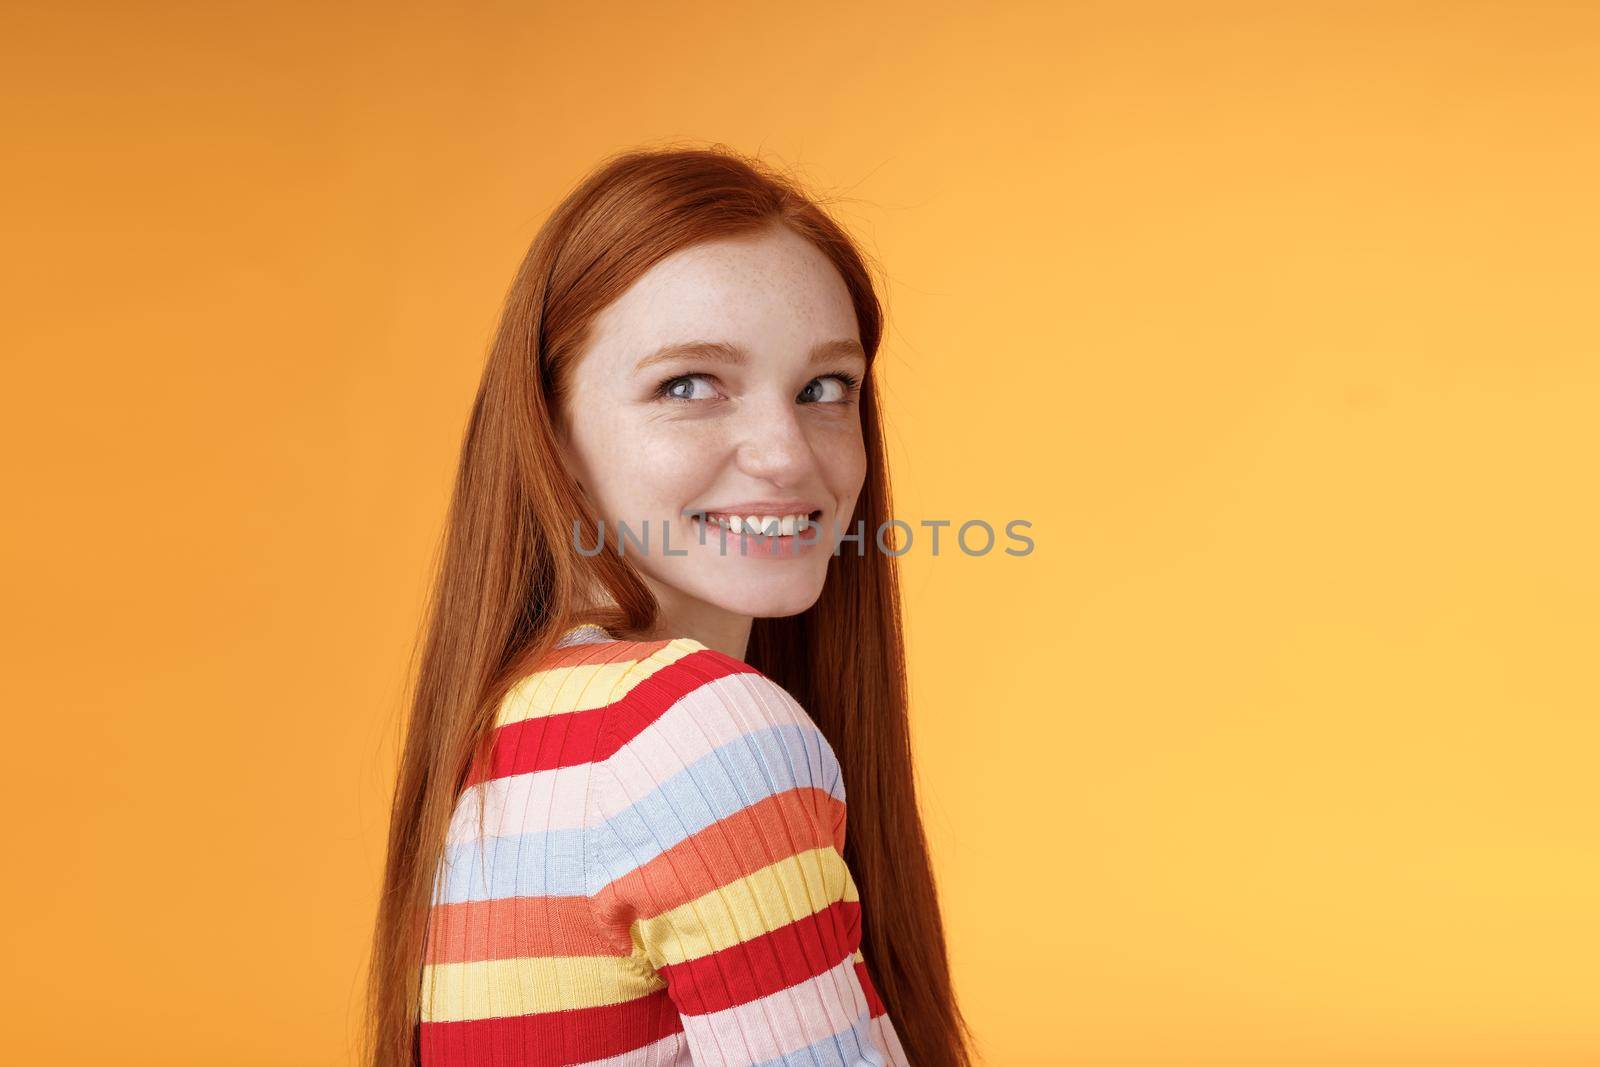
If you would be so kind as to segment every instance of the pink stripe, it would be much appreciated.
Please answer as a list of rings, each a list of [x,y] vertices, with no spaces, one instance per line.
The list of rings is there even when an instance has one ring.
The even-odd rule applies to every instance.
[[[494,779],[468,788],[461,796],[449,829],[448,842],[452,844],[475,839],[479,836],[477,821],[479,802],[485,806],[484,831],[491,836],[520,834],[531,828],[546,830],[578,828],[584,825],[585,799],[590,767],[586,765],[558,768]]]
[[[776,683],[760,675],[738,674],[713,680],[684,695],[651,724],[645,726],[609,760],[625,796],[644,797],[661,784],[718,747],[747,734],[776,725],[793,724],[815,729],[814,724],[795,700]],[[758,703],[759,711],[750,710],[751,701]]]
[[[851,1028],[868,1014],[868,1007],[855,976],[852,961],[848,958],[816,977],[769,996],[711,1014],[683,1016],[684,1029],[697,1055],[694,1062],[735,1067],[781,1058]]]

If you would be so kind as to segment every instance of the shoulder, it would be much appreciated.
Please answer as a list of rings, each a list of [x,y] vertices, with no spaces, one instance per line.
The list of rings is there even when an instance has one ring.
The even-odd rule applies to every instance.
[[[601,769],[594,796],[596,820],[607,828],[606,847],[620,847],[628,860],[618,871],[664,849],[675,855],[687,848],[693,855],[671,861],[680,865],[734,852],[753,862],[771,863],[776,842],[842,850],[846,821],[844,776],[834,750],[802,705],[782,686],[750,664],[684,637],[627,657],[635,666],[619,681],[597,767]]]
[[[805,709],[781,685],[750,664],[709,647],[692,638],[682,637],[660,642],[617,642],[621,658],[632,665],[617,678],[611,701],[617,709],[614,719],[620,731],[636,731],[670,712],[706,727],[717,725],[742,732],[780,725],[816,729]]]
[[[818,790],[844,801],[842,774],[835,753],[804,707],[783,686],[751,665],[686,637],[660,643],[639,643],[624,658],[634,665],[619,679],[610,707],[606,750],[610,768],[639,790],[677,778],[704,788],[716,781],[730,783],[743,795],[800,787]]]
[[[542,718],[601,708],[610,703],[625,681],[648,673],[656,665],[670,659],[668,641],[638,642],[613,639],[554,647],[546,652],[531,669],[525,670],[500,701],[494,726],[502,727],[533,718]]]
[[[615,639],[554,648],[510,688],[496,712],[495,772],[501,774],[579,763],[646,764],[662,775],[695,759],[737,752],[755,756],[737,762],[757,772],[774,760],[808,765],[807,779],[825,780],[842,795],[834,752],[808,713],[786,689],[750,664],[686,637],[647,641]]]

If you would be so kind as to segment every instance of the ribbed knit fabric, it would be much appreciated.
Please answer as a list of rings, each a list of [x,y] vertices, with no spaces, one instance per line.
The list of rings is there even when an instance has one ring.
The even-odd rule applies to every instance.
[[[687,638],[645,642],[618,640],[596,626],[569,628],[539,668],[518,683],[497,710],[492,768],[460,794],[437,878],[421,979],[420,1051],[424,1067],[603,1064],[607,1067],[686,1065],[907,1065],[902,1046],[868,975],[860,950],[860,900],[842,854],[846,827],[844,787],[836,755],[804,710],[782,687],[743,662]]]

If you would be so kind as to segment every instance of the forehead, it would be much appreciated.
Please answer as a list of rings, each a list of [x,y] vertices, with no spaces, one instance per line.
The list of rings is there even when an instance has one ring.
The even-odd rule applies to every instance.
[[[807,349],[816,341],[858,337],[858,327],[847,287],[832,263],[808,240],[781,226],[757,235],[713,240],[685,248],[657,263],[595,318],[592,352],[615,362],[637,359],[660,345],[684,341],[722,341],[748,347],[758,355],[777,344]]]

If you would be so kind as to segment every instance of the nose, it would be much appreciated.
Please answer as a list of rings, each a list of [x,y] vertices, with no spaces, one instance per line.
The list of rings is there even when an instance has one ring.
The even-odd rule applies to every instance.
[[[777,397],[747,406],[741,424],[736,463],[742,473],[784,487],[801,483],[811,472],[815,463],[812,448],[792,397]]]

